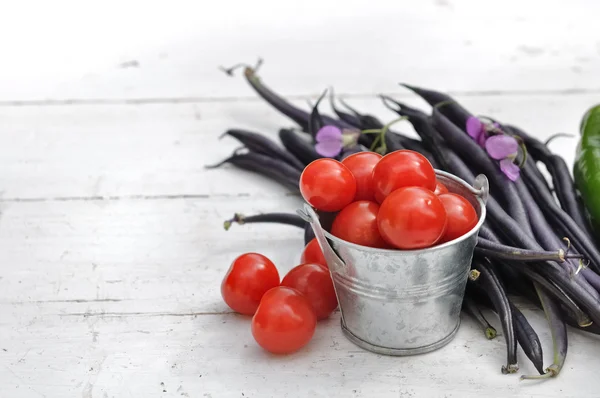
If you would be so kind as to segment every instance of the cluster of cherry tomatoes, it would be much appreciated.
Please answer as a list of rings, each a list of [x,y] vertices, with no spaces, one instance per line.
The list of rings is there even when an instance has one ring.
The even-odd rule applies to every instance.
[[[300,178],[300,188],[303,198],[318,211],[334,215],[331,232],[336,237],[355,244],[376,248],[409,250],[429,247],[458,238],[469,231],[477,224],[478,218],[474,207],[462,196],[452,193],[437,179],[434,169],[427,159],[418,153],[410,150],[399,150],[383,156],[372,152],[363,152],[351,155],[340,162],[330,158],[319,159],[306,166]],[[281,280],[277,267],[270,259],[259,253],[244,253],[233,261],[221,284],[221,294],[228,306],[238,313],[252,316],[251,329],[254,338],[260,346],[272,353],[283,354],[294,352],[306,345],[313,337],[317,321],[328,317],[339,306],[327,262],[316,239],[312,239],[303,250],[300,264],[291,269]]]
[[[450,192],[436,177],[435,170],[427,159],[417,152],[409,150],[398,150],[382,156],[373,152],[362,152],[354,154],[341,161],[329,158],[317,159],[305,167],[300,179],[300,190],[303,197],[312,207],[321,212],[336,213],[331,228],[331,234],[343,240],[356,244],[375,248],[409,250],[426,248],[456,239],[474,228],[479,219],[474,208],[464,197]]]
[[[270,259],[260,253],[244,253],[235,259],[228,270],[221,284],[221,294],[227,305],[235,311],[241,314],[252,316],[251,328],[252,334],[257,343],[266,350],[275,354],[286,354],[294,352],[306,345],[313,337],[318,320],[325,319],[337,308],[338,304],[333,284],[327,264],[318,243],[313,239],[305,248],[301,257],[301,263],[290,270],[281,281],[277,267]]]

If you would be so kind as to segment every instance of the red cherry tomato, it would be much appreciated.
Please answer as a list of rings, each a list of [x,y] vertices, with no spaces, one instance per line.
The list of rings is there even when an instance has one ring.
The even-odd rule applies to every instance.
[[[377,248],[385,248],[390,247],[382,237],[379,231],[377,221],[377,215],[381,207],[376,202],[366,201],[356,201],[347,206],[338,213],[332,225],[331,233],[335,236],[346,241],[360,245]]]
[[[373,170],[373,183],[375,198],[377,202],[382,203],[385,197],[395,190],[403,187],[412,186],[417,186],[427,188],[433,192],[435,190],[436,180],[435,172],[432,166],[426,158],[417,152],[409,150],[398,150],[385,155],[377,164]]]
[[[449,193],[449,191],[445,185],[438,181],[436,181],[436,186],[434,192],[437,195],[443,194],[445,193]]]
[[[305,247],[302,253],[301,258],[301,263],[314,263],[319,264],[327,268],[328,268],[327,262],[321,249],[316,238],[313,238]]]
[[[301,174],[299,186],[302,196],[310,205],[319,210],[329,212],[333,212],[338,211],[353,201],[356,193],[356,181],[349,169],[340,162],[334,159],[328,158],[322,158],[314,161],[307,165]]]
[[[463,197],[457,194],[451,193],[447,193],[438,196],[444,206],[447,215],[448,223],[446,230],[440,241],[440,243],[451,241],[463,235],[472,229],[478,223],[478,217],[473,205]]]
[[[368,200],[375,201],[373,187],[372,173],[375,166],[382,157],[380,154],[373,152],[361,152],[350,155],[341,162],[352,172],[356,180],[357,188],[354,200]]]
[[[381,205],[378,216],[378,224],[379,230],[384,239],[396,247],[402,249],[418,249],[431,246],[437,242],[445,232],[447,221],[446,211],[440,199],[431,190],[421,187],[405,187],[392,192]]]
[[[284,286],[278,286],[265,293],[251,323],[251,329],[253,337],[260,346],[271,353],[280,354],[288,354],[298,350],[307,344],[314,334],[317,321],[315,313],[308,299],[298,291],[292,288]]]
[[[221,295],[228,306],[236,312],[247,315],[253,315],[258,307],[264,293],[270,289],[280,284],[280,277],[276,267],[270,259],[258,253],[245,253],[235,259],[228,270],[221,284]]]
[[[281,286],[285,286],[293,288],[297,290],[307,298],[311,304],[316,314],[317,320],[325,319],[337,308],[338,304],[333,282],[328,269],[319,264],[309,263],[305,263],[297,266],[291,269],[281,282]]]

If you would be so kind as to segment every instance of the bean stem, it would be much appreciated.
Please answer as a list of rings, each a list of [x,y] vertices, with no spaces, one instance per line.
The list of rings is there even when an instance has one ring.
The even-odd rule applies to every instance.
[[[497,336],[497,332],[495,328],[486,320],[479,307],[471,297],[465,296],[463,301],[463,305],[466,312],[468,314],[476,321],[484,333],[487,339],[491,340]]]
[[[235,213],[231,219],[224,221],[224,229],[228,231],[232,224],[236,223],[240,225],[255,223],[273,223],[282,224],[304,228],[306,223],[299,215],[292,213],[266,213],[249,216],[245,216],[240,213]]]
[[[495,258],[503,259],[516,260],[524,262],[551,261],[563,262],[567,259],[576,258],[584,258],[580,255],[575,253],[570,254],[566,254],[564,250],[560,248],[557,252],[545,251],[541,251],[522,249],[509,246],[491,241],[482,237],[478,237],[477,244],[475,248],[476,252]]]

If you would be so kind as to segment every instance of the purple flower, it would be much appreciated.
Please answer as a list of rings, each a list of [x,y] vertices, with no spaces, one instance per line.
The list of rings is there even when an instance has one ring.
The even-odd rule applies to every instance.
[[[352,145],[356,143],[359,133],[354,131],[345,130],[343,131],[336,126],[328,125],[324,125],[317,133],[315,137],[316,142],[315,149],[321,156],[328,157],[334,157],[340,154],[344,147]]]
[[[517,154],[519,145],[517,141],[514,137],[502,134],[497,134],[499,135],[494,135],[488,138],[485,143],[485,148],[487,152],[493,159],[497,160],[501,160],[508,157],[513,157]]]
[[[501,129],[499,123],[486,124],[476,117],[470,116],[466,122],[466,130],[469,136],[480,146],[485,149],[488,154],[492,159],[500,161],[500,169],[510,180],[514,181],[519,177],[520,169],[514,162],[518,152],[519,144],[515,138],[504,133]]]
[[[513,159],[509,158],[506,158],[500,161],[500,168],[503,173],[512,181],[516,181],[519,176],[520,172],[520,168],[515,164],[514,165]]]
[[[318,131],[315,137],[317,142],[315,146],[316,151],[321,155],[327,157],[335,157],[341,152],[342,148],[342,131],[337,127],[330,125],[325,125]]]
[[[485,147],[485,143],[487,139],[487,130],[485,124],[481,120],[476,117],[471,116],[467,120],[466,125],[466,129],[469,136],[481,147]]]
[[[467,119],[466,124],[466,130],[469,136],[470,136],[476,141],[478,140],[481,135],[485,132],[484,124],[481,122],[479,118],[472,116]]]

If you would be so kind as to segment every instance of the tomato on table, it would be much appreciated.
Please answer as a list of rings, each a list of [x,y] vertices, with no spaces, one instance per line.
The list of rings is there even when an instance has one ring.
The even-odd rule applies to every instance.
[[[474,208],[468,200],[457,194],[451,193],[447,193],[438,196],[444,206],[447,215],[448,223],[446,230],[443,236],[440,240],[440,243],[451,241],[465,234],[475,227],[478,221],[478,217]]]
[[[276,267],[270,259],[259,253],[246,253],[237,257],[230,266],[221,284],[221,294],[224,300],[229,307],[240,314],[249,315],[253,315],[256,311],[265,292],[280,284],[280,277]]]
[[[383,156],[375,152],[365,152],[367,151],[353,154],[342,160],[342,163],[351,171],[355,178],[357,186],[356,194],[354,200],[367,200],[374,201],[375,199],[373,187],[373,169],[382,157]]]
[[[304,199],[316,209],[327,212],[333,212],[338,211],[353,201],[355,196],[357,187],[355,177],[346,166],[337,160],[329,158],[322,158],[314,161],[306,166],[301,175],[299,185],[300,191]]]
[[[419,249],[432,246],[442,237],[446,229],[447,219],[445,208],[438,196],[431,190],[421,187],[404,187],[394,191],[382,202],[378,216],[378,227],[383,238],[392,245],[401,249]]]
[[[293,288],[302,293],[308,300],[311,304],[316,314],[317,320],[325,319],[337,308],[338,304],[333,282],[328,269],[319,264],[311,263],[305,263],[292,268],[284,277],[280,285]]]
[[[329,268],[325,258],[320,246],[316,238],[312,238],[305,247],[302,253],[300,263],[314,263],[319,264],[327,268]]]
[[[375,198],[377,202],[382,203],[387,196],[399,188],[411,186],[423,187],[433,192],[436,186],[436,178],[435,171],[430,162],[422,155],[417,152],[409,150],[397,150],[386,155],[377,163],[373,170],[373,183]]]
[[[371,201],[364,200],[353,202],[340,211],[332,223],[331,234],[343,240],[360,245],[376,248],[389,248],[388,244],[382,237],[378,229],[377,218],[380,208],[378,203]]]
[[[252,320],[251,327],[252,334],[257,343],[266,350],[275,354],[288,354],[298,350],[307,344],[313,337],[317,321],[312,305],[304,295],[295,289],[285,286],[278,286],[265,293],[257,310]]]

